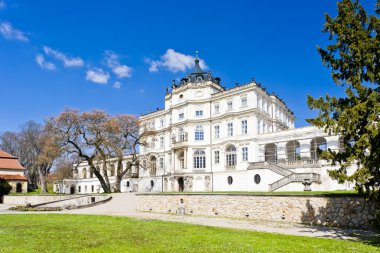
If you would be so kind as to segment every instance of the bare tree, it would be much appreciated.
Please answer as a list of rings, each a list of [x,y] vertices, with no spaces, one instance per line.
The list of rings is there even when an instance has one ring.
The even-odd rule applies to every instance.
[[[47,191],[46,178],[54,164],[55,159],[59,156],[58,150],[52,150],[49,144],[51,141],[49,136],[44,130],[44,126],[33,121],[29,121],[21,126],[20,132],[5,132],[0,135],[0,148],[18,157],[21,164],[26,169],[25,173],[29,183],[35,185],[39,184],[41,187],[41,192],[46,193]]]
[[[139,124],[135,116],[127,115],[110,116],[105,111],[95,110],[90,112],[82,113],[76,110],[67,109],[58,116],[48,120],[46,127],[48,133],[54,140],[55,147],[68,154],[77,156],[88,164],[92,173],[97,177],[105,193],[108,193],[112,191],[107,171],[114,169],[113,163],[116,163],[117,169],[115,186],[113,190],[117,192],[120,191],[120,184],[123,177],[137,161],[137,149],[138,145],[143,145],[141,139],[146,133],[139,132]],[[123,167],[123,161],[126,155],[131,161],[128,166]],[[103,171],[101,169],[100,165],[102,165]]]

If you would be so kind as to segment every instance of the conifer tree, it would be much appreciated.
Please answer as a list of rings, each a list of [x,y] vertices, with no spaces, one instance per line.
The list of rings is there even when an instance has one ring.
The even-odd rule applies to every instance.
[[[342,0],[337,3],[338,11],[336,18],[325,15],[326,22],[322,31],[329,34],[329,45],[324,48],[317,47],[323,63],[329,68],[335,84],[345,89],[345,96],[340,98],[327,95],[323,98],[313,98],[308,95],[308,104],[310,108],[320,112],[316,118],[306,120],[311,124],[323,128],[330,134],[337,134],[341,135],[343,147],[338,151],[327,150],[321,154],[335,165],[339,165],[338,169],[330,171],[330,176],[336,179],[340,182],[349,181],[355,182],[356,189],[368,197],[379,199],[380,165],[380,65],[380,22],[379,18],[380,10],[380,0],[374,3],[374,10],[371,14],[365,10],[359,1]],[[351,175],[347,171],[350,166],[358,166],[356,172]]]

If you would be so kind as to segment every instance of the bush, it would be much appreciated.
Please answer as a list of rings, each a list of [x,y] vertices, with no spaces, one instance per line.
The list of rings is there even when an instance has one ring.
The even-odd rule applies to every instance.
[[[22,206],[18,205],[20,206],[17,206],[9,208],[9,210],[22,211],[61,211],[64,209],[61,207],[38,207]]]
[[[6,195],[9,194],[12,189],[12,188],[6,180],[2,178],[0,178],[0,196]]]

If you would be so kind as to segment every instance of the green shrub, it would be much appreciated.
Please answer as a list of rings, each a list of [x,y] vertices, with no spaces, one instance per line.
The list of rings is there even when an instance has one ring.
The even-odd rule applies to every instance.
[[[18,205],[20,206],[17,206],[9,208],[9,210],[22,211],[61,211],[64,209],[61,207],[34,207],[24,206]]]
[[[2,178],[0,178],[0,196],[6,195],[9,194],[12,189],[12,188],[6,180]]]

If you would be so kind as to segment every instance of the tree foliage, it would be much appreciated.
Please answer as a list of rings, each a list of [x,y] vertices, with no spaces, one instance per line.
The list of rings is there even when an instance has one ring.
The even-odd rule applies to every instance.
[[[329,134],[341,134],[343,147],[338,151],[327,150],[323,155],[334,164],[340,164],[339,168],[329,172],[331,176],[341,182],[348,180],[355,182],[357,189],[368,196],[378,198],[378,192],[380,176],[380,136],[379,132],[380,110],[380,90],[379,86],[380,76],[380,22],[379,18],[380,6],[380,0],[377,0],[374,14],[368,14],[358,1],[342,0],[337,3],[338,13],[335,19],[326,14],[323,32],[328,33],[330,44],[324,48],[318,48],[322,61],[331,71],[332,78],[337,85],[344,87],[346,96],[341,98],[327,95],[323,98],[316,98],[308,97],[308,104],[310,108],[320,111],[318,117],[307,120],[312,124],[325,129]],[[357,165],[358,170],[352,174],[347,173],[349,167]]]

